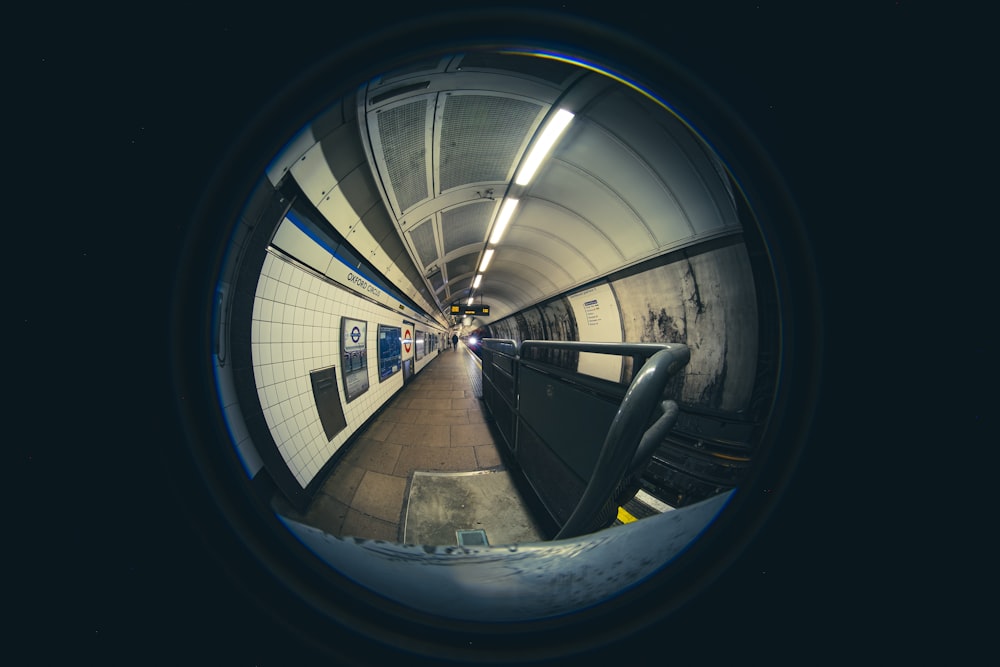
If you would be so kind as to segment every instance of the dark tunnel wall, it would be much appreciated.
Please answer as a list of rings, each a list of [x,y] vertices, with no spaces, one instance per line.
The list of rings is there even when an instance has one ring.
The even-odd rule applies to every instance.
[[[755,381],[758,347],[758,312],[752,271],[745,247],[735,236],[731,241],[664,256],[654,265],[612,276],[608,281],[617,300],[625,342],[656,343],[681,343],[691,347],[691,360],[684,373],[672,381],[671,393],[681,404],[738,413],[748,406]],[[489,336],[517,340],[579,340],[580,327],[565,295],[543,303],[488,325],[486,331]],[[540,360],[577,370],[577,358],[574,353]],[[626,359],[623,379],[631,378],[631,361]]]

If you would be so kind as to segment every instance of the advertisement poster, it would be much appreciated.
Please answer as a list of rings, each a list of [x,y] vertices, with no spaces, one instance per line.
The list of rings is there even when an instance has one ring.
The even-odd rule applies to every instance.
[[[342,370],[346,401],[350,402],[368,390],[369,384],[367,362],[367,355],[366,322],[343,317],[341,321],[342,343]]]
[[[621,317],[616,298],[608,284],[604,283],[570,295],[568,300],[576,318],[580,341],[597,342],[623,342]],[[580,353],[578,367],[578,372],[616,382],[620,380],[623,362],[621,356],[592,353]]]
[[[400,336],[401,328],[379,324],[378,329],[379,382],[384,381],[399,371],[401,363],[401,341]]]
[[[415,330],[414,347],[415,345],[415,356],[416,360],[422,359],[425,353],[425,338],[424,340],[425,333],[419,330]]]

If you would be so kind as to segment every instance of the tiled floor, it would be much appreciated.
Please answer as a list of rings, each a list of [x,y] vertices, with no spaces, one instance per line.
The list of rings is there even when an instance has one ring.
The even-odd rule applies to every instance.
[[[402,537],[401,519],[411,474],[414,470],[461,472],[496,468],[502,465],[488,422],[491,418],[476,396],[470,372],[478,374],[477,358],[460,342],[458,351],[444,350],[409,382],[357,440],[325,481],[306,512],[301,514],[276,502],[282,514],[335,535],[401,542]]]

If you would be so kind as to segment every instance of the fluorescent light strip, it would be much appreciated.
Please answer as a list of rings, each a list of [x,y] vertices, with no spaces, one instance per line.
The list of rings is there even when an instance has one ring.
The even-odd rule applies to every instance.
[[[482,262],[481,263],[479,269],[480,272],[485,272],[486,269],[494,253],[494,249],[490,248],[485,251]]]
[[[517,205],[519,200],[515,199],[506,199],[502,206],[491,236],[489,240],[489,244],[497,244],[502,236],[504,231],[512,216],[513,212]]]
[[[539,139],[532,148],[526,161],[515,179],[515,183],[519,185],[528,185],[542,161],[552,148],[558,138],[566,128],[575,114],[561,108],[549,122]]]
[[[474,289],[478,288],[481,282],[483,276],[480,272],[480,274],[478,274],[474,280],[472,285],[473,289]]]
[[[470,297],[468,300],[467,305],[471,306],[473,304],[474,296],[470,296]]]

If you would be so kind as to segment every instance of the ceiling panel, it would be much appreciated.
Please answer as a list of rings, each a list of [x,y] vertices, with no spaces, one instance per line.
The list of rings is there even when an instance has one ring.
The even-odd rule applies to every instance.
[[[623,260],[646,256],[658,248],[657,240],[637,214],[610,186],[592,174],[570,164],[554,159],[549,161],[545,170],[537,179],[532,190],[532,197],[556,202],[582,219],[586,220],[605,235]]]
[[[446,269],[449,279],[457,278],[467,274],[472,274],[475,270],[478,257],[478,253],[470,253],[458,257],[445,263]]]
[[[487,200],[474,202],[441,212],[441,234],[443,241],[443,250],[446,255],[470,244],[483,244],[486,239],[487,230],[496,206],[496,201]]]
[[[438,193],[472,183],[491,183],[504,184],[511,179],[516,162],[529,138],[529,134],[537,125],[547,107],[536,102],[493,94],[473,93],[463,94],[455,93],[443,95],[440,102],[438,182]]]
[[[596,104],[592,113],[596,122],[613,129],[616,138],[639,157],[644,165],[655,173],[660,181],[668,185],[689,223],[697,233],[736,223],[735,212],[717,204],[718,196],[724,203],[728,198],[728,193],[705,149],[682,122],[650,102],[634,96],[617,92],[607,96]]]
[[[433,102],[435,96],[430,95],[382,108],[373,114],[377,131],[373,138],[382,173],[386,176],[388,193],[397,217],[428,197],[431,193],[429,164]]]
[[[426,268],[437,260],[438,254],[434,233],[433,218],[428,220],[414,227],[407,233],[416,252],[420,261],[422,268]]]
[[[638,152],[624,143],[605,125],[588,124],[577,141],[561,144],[558,153],[559,160],[592,174],[628,203],[632,210],[642,219],[655,237],[657,245],[663,246],[694,234],[694,229],[681,206],[672,184],[668,184],[645,163]]]

